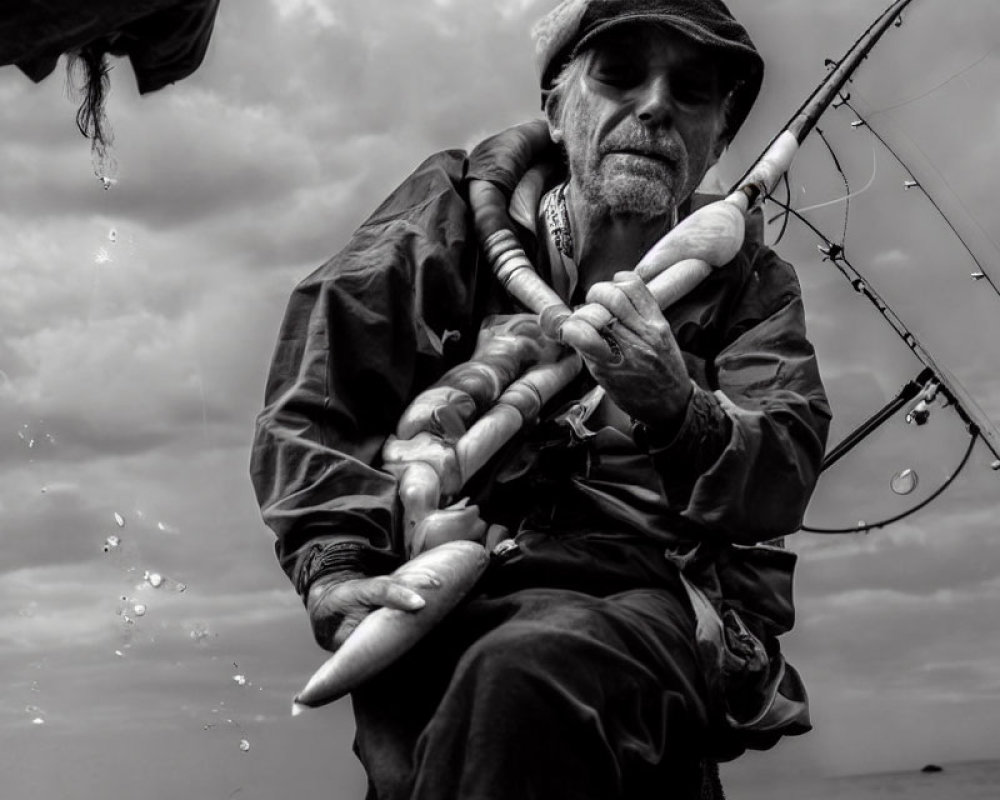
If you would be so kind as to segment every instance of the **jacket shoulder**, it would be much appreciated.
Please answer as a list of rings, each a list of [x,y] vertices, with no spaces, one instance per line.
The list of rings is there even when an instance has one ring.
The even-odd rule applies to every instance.
[[[362,228],[398,219],[406,219],[433,200],[448,197],[465,202],[465,192],[462,185],[468,169],[468,155],[464,150],[450,149],[434,153],[426,159],[383,201],[363,224]]]

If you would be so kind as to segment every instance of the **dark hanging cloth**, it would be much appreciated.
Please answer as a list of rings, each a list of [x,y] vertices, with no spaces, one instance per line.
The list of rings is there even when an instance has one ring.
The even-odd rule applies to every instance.
[[[30,0],[26,2],[0,4],[0,66],[15,65],[37,83],[52,72],[62,54],[97,43],[105,53],[130,59],[140,93],[151,92],[189,76],[200,66],[207,50],[220,0]]]

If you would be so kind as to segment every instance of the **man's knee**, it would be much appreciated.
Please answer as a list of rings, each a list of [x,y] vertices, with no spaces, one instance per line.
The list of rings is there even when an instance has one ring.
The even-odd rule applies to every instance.
[[[460,661],[455,676],[461,676],[469,673],[481,677],[490,677],[504,682],[535,673],[550,676],[559,670],[559,662],[565,658],[573,660],[578,651],[592,645],[579,634],[541,622],[513,620],[500,626],[482,637],[470,646]]]
[[[560,608],[544,618],[512,619],[495,628],[472,644],[459,661],[448,692],[465,708],[479,706],[489,714],[508,714],[522,719],[539,715],[540,724],[567,714],[590,716],[601,713],[604,706],[623,693],[658,692],[658,683],[653,673],[633,657],[613,625],[596,606],[582,604]]]
[[[502,623],[471,644],[461,660],[459,669],[472,667],[478,670],[519,674],[541,669],[548,673],[560,670],[565,663],[581,658],[607,658],[614,652],[626,649],[619,630],[621,624],[612,618],[607,601],[580,594],[561,592],[544,592],[532,597],[523,603],[516,615]]]

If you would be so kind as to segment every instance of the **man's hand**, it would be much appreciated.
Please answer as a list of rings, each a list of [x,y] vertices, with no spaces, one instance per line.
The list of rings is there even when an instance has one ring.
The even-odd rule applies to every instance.
[[[604,307],[613,317],[612,322],[599,332],[583,308],[571,318],[585,324],[566,327],[564,341],[581,353],[591,373],[616,404],[633,418],[652,427],[669,428],[677,425],[685,412],[693,390],[681,353],[666,319],[643,281],[634,272],[618,272],[612,282],[598,282],[589,289],[586,300]]]
[[[325,582],[320,578],[309,589],[307,600],[307,609],[317,643],[326,650],[336,651],[364,618],[375,608],[386,607],[412,612],[421,609],[425,603],[424,599],[416,592],[389,576],[377,576]]]

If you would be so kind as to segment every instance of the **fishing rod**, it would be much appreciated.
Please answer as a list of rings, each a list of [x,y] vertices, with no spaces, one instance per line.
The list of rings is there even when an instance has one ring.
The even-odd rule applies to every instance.
[[[913,0],[895,0],[861,35],[814,90],[724,199],[702,207],[675,226],[642,258],[635,269],[662,308],[670,306],[702,282],[713,270],[731,262],[744,243],[746,215],[763,201],[789,169],[801,145],[873,48]],[[518,240],[506,210],[507,200],[500,189],[487,181],[471,181],[470,195],[477,233],[497,278],[516,301],[538,314],[543,331],[550,336],[572,345],[582,320],[600,330],[611,321],[610,311],[596,304],[587,304],[573,311],[535,271]],[[574,352],[575,363],[539,366],[518,380],[517,392],[509,400],[502,396],[456,443],[458,486],[462,486],[526,425],[537,420],[541,407],[574,379],[583,365]],[[588,395],[588,405],[601,399]]]
[[[448,432],[464,428],[465,411],[456,407],[457,387],[437,384],[419,395],[402,416],[397,437],[389,437],[383,450],[383,465],[399,476],[399,493],[404,509],[404,531],[411,560],[405,566],[418,571],[431,558],[450,578],[428,589],[428,605],[419,617],[380,607],[369,614],[332,658],[316,674],[294,701],[293,713],[331,701],[349,691],[404,652],[458,602],[488,563],[487,549],[471,541],[446,541],[417,555],[409,547],[414,528],[440,522],[447,528],[465,513],[464,502],[440,510],[442,496],[451,497],[524,426],[537,420],[545,403],[574,380],[582,368],[582,359],[574,351],[569,356],[531,368],[507,385],[495,405],[457,439]],[[743,246],[746,214],[764,200],[791,165],[800,145],[880,38],[912,0],[897,0],[872,24],[782,130],[726,198],[699,209],[676,226],[647,253],[635,268],[663,309],[686,294],[714,270],[730,262]],[[599,330],[611,320],[605,308],[590,304],[573,312],[536,273],[516,237],[502,190],[487,181],[470,181],[469,192],[478,237],[497,278],[515,300],[539,315],[540,326],[549,337],[571,343],[578,314]],[[514,136],[514,147],[524,151],[524,136]],[[434,531],[420,530],[425,541],[434,541]],[[465,408],[475,405],[465,392]],[[432,586],[422,577],[421,589]]]
[[[942,398],[944,406],[952,405],[966,426],[969,436],[968,444],[958,465],[934,491],[914,506],[890,517],[873,522],[861,521],[854,525],[834,528],[820,528],[802,524],[801,531],[822,534],[840,534],[866,532],[887,526],[915,514],[935,500],[952,485],[968,463],[977,440],[981,440],[995,457],[990,468],[1000,471],[1000,432],[956,378],[934,359],[917,337],[846,256],[844,245],[835,243],[798,210],[771,197],[771,201],[783,209],[786,219],[782,226],[784,232],[788,216],[794,216],[824,242],[818,249],[849,282],[854,289],[872,303],[891,328],[925,367],[919,376],[905,386],[896,397],[843,439],[824,459],[821,471],[827,470],[913,400],[917,400],[906,415],[906,422],[922,426],[927,422],[932,404]],[[933,207],[943,217],[977,265],[981,266],[969,247],[932,197],[924,190]],[[835,165],[844,179],[849,198],[851,194],[849,183],[829,142],[823,137]],[[878,140],[902,166],[906,166],[885,140],[872,129]],[[857,114],[846,98],[841,102]],[[845,216],[845,238],[848,220]]]
[[[922,407],[918,413],[924,413],[937,394],[943,396],[955,409],[971,433],[982,440],[994,457],[992,468],[1000,471],[1000,432],[956,378],[933,357],[927,348],[872,285],[848,259],[843,247],[833,242],[815,225],[790,206],[771,199],[793,215],[825,243],[820,250],[849,282],[854,290],[869,300],[888,324],[932,376],[932,380],[924,382],[936,387],[921,400]]]
[[[995,294],[1000,298],[1000,286],[987,270],[966,239],[947,215],[938,201],[926,187],[915,171],[871,124],[848,99],[844,99],[843,105],[853,112],[857,118],[853,126],[866,128],[875,139],[893,158],[896,162],[916,180],[906,183],[907,188],[915,188],[924,196],[951,231],[976,267],[976,271],[970,274],[973,280],[986,282]]]
[[[844,87],[890,26],[898,20],[913,0],[897,0],[884,11],[855,42],[844,57],[834,64],[827,77],[813,92],[791,119],[782,132],[776,136],[757,163],[788,133],[795,137],[797,146],[801,144],[815,127],[823,113],[833,104]],[[744,185],[755,170],[757,165],[749,169],[737,183],[737,187]]]

